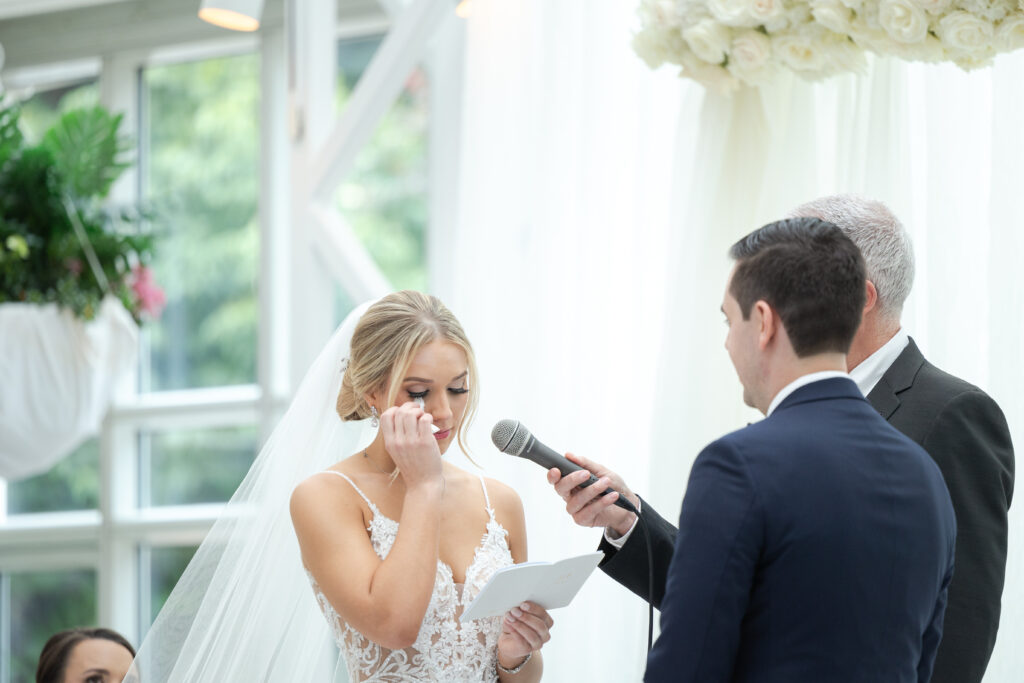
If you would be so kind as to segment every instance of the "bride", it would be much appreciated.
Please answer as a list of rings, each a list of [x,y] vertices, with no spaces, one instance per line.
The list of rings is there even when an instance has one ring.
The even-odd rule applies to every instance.
[[[537,651],[549,638],[550,616],[540,607],[528,604],[502,616],[460,624],[457,618],[497,569],[527,559],[523,508],[515,491],[499,482],[470,474],[441,458],[455,440],[464,451],[463,436],[477,404],[477,375],[472,349],[458,321],[437,298],[407,291],[389,295],[369,308],[356,325],[336,407],[342,420],[372,419],[381,429],[369,447],[302,481],[291,498],[291,513],[303,558],[315,592],[354,681],[537,681],[543,668]]]
[[[538,681],[543,670],[539,648],[549,639],[550,615],[529,602],[502,616],[462,623],[457,618],[497,568],[527,560],[524,515],[518,495],[504,484],[470,474],[441,458],[454,441],[464,450],[464,434],[475,410],[479,389],[473,352],[457,320],[435,297],[405,290],[358,308],[347,317],[308,371],[292,401],[228,505],[202,543],[149,630],[126,680],[150,683],[218,683],[240,681],[333,681],[343,658],[352,682],[487,681]]]

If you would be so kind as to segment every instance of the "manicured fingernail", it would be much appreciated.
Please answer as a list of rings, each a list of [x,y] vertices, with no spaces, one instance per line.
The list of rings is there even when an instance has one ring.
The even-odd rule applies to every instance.
[[[530,603],[524,602],[519,606],[521,610],[528,611],[530,607]]]
[[[515,621],[515,617],[511,614],[507,614],[505,618],[507,622],[511,623]]]

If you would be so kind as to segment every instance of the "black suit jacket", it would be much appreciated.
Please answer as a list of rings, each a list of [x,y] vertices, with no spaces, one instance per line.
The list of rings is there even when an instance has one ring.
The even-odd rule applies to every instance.
[[[978,683],[982,678],[995,642],[1005,570],[1007,539],[1007,518],[1013,490],[1014,460],[1008,425],[998,405],[980,389],[930,365],[912,340],[866,398],[893,426],[921,445],[938,464],[949,490],[957,520],[958,529],[955,570],[950,589],[943,634],[931,680],[935,683]],[[619,551],[602,539],[605,557],[600,566],[608,575],[660,609],[677,529],[644,502],[640,511],[652,537],[655,571],[653,594],[648,595],[647,551],[643,535],[638,528]]]
[[[980,389],[931,365],[912,340],[866,398],[896,428],[921,445],[938,464],[950,492],[958,527],[954,575],[949,590],[943,637],[938,650],[932,683],[980,683],[994,646],[999,620],[1007,551],[1007,519],[1013,491],[1014,459],[1009,427],[998,405]]]

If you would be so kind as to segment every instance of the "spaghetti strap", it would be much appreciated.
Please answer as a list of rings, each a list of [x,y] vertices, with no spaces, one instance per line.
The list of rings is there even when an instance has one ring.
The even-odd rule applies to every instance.
[[[478,475],[484,495],[487,512],[488,512],[491,519],[494,520],[495,518],[495,513],[491,504],[483,475]]]
[[[375,516],[379,514],[377,507],[374,504],[359,488],[346,474],[332,470],[323,470],[322,473],[327,473],[336,475],[346,480],[358,494],[367,504],[373,512]]]

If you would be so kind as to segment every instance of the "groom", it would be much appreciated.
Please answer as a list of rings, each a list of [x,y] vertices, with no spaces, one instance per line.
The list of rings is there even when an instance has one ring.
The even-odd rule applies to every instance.
[[[768,418],[715,441],[703,450],[693,465],[673,546],[670,525],[651,520],[655,557],[671,555],[666,581],[650,598],[661,608],[661,635],[649,656],[645,681],[741,682],[846,681],[924,682],[929,679],[941,633],[948,584],[952,576],[955,524],[950,498],[937,466],[921,448],[884,422],[845,373],[845,357],[858,326],[865,301],[864,263],[858,248],[834,225],[814,218],[794,218],[767,225],[735,243],[730,254],[736,261],[721,305],[729,326],[726,347],[744,388],[744,400]],[[647,585],[630,587],[645,596]]]

